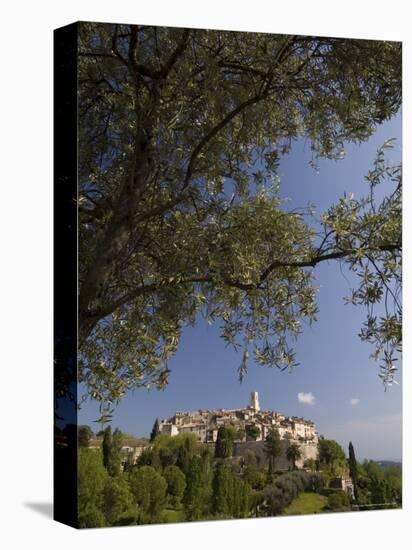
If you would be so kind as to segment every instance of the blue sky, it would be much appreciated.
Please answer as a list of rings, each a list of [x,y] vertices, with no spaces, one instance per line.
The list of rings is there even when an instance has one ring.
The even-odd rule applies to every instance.
[[[397,378],[399,385],[392,386],[385,392],[378,376],[378,364],[369,358],[372,348],[359,340],[357,335],[367,312],[361,307],[345,306],[343,300],[351,287],[350,274],[342,272],[337,262],[325,262],[315,267],[316,283],[319,287],[318,301],[319,311],[318,322],[306,327],[295,346],[296,358],[301,365],[289,373],[256,365],[251,362],[245,379],[241,385],[236,377],[241,355],[226,347],[220,338],[218,322],[211,326],[201,319],[195,327],[187,327],[184,331],[179,350],[170,362],[171,374],[169,384],[164,391],[139,389],[127,395],[113,413],[113,425],[137,436],[148,436],[156,417],[162,418],[172,415],[175,410],[202,408],[243,407],[248,403],[250,390],[258,391],[262,408],[275,410],[286,414],[303,416],[316,422],[320,434],[337,440],[346,448],[352,439],[358,459],[400,459],[402,455],[401,438],[402,385],[400,372]],[[344,192],[353,192],[356,197],[365,196],[369,190],[363,178],[370,168],[379,146],[388,138],[397,137],[396,145],[388,157],[398,161],[401,157],[401,117],[398,116],[379,127],[370,140],[359,146],[348,143],[345,160],[336,161],[321,160],[319,173],[309,166],[310,146],[302,140],[295,143],[290,154],[282,159],[280,168],[281,196],[289,198],[288,207],[304,207],[309,202],[314,203],[319,214],[342,196]],[[89,402],[82,406],[78,422],[97,428],[98,409],[95,403]],[[313,394],[312,404],[298,401],[298,393]]]

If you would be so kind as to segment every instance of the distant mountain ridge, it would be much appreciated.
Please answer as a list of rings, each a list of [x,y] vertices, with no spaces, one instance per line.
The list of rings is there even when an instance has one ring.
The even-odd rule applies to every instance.
[[[380,467],[384,468],[394,466],[402,466],[402,461],[400,460],[377,460],[373,461],[376,462]]]

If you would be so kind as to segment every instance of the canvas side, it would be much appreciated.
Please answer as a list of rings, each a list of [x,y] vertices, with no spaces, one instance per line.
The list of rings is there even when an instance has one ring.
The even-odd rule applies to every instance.
[[[77,199],[77,47],[78,25],[74,23],[54,31],[54,519],[74,527],[78,526],[77,499]]]

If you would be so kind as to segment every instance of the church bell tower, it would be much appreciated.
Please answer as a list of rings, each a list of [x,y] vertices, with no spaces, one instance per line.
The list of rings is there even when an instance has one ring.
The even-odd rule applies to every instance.
[[[252,391],[250,395],[250,408],[254,409],[256,412],[260,411],[260,407],[259,403],[258,392],[256,391]]]

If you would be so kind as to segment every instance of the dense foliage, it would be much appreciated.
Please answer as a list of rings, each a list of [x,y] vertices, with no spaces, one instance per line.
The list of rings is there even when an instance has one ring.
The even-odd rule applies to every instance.
[[[227,458],[232,456],[233,450],[233,444],[237,433],[233,428],[231,431],[230,427],[223,426],[218,429],[216,444],[215,447],[215,458]]]
[[[93,438],[94,434],[90,427],[86,425],[82,425],[78,426],[78,446],[81,447],[88,447],[90,440]]]
[[[374,508],[379,509],[383,507],[388,508],[395,508],[402,505],[402,465],[396,464],[383,468],[377,463],[371,460],[367,460],[362,464],[357,463],[357,469],[358,503],[361,507],[366,505],[369,509]]]
[[[79,299],[80,375],[89,395],[99,400],[107,416],[111,403],[120,399],[128,389],[143,386],[165,387],[169,374],[167,360],[176,351],[184,326],[203,316],[211,322],[219,318],[224,340],[243,351],[239,372],[240,380],[245,375],[250,355],[259,363],[284,369],[297,364],[291,341],[300,333],[302,320],[313,322],[317,311],[312,269],[321,261],[338,260],[360,275],[360,284],[349,301],[368,307],[367,320],[360,337],[375,344],[384,382],[391,383],[394,372],[394,353],[400,344],[401,309],[399,300],[401,235],[400,168],[387,165],[382,152],[367,177],[369,187],[364,200],[346,196],[315,222],[308,224],[307,211],[288,211],[279,198],[277,169],[280,156],[288,152],[294,140],[305,136],[312,145],[314,165],[318,156],[334,159],[343,157],[345,142],[367,140],[377,125],[397,112],[401,102],[401,45],[394,42],[102,24],[81,23],[79,47],[79,154]],[[388,310],[379,320],[373,306],[383,300]],[[385,185],[384,200],[377,201],[376,188]]]
[[[353,509],[396,508],[402,505],[402,474],[400,465],[393,464],[383,467],[372,461],[365,461],[362,465],[356,462],[358,498],[352,501],[350,494],[334,488],[329,483],[334,477],[331,466],[334,460],[341,460],[341,449],[337,443],[331,440],[323,440],[323,456],[329,456],[329,462],[323,460],[304,470],[294,469],[288,472],[274,471],[270,460],[259,465],[255,453],[250,448],[244,456],[216,458],[209,446],[197,442],[194,434],[180,434],[174,438],[160,433],[141,455],[137,463],[122,470],[120,454],[111,455],[111,462],[104,458],[103,445],[101,449],[80,447],[79,452],[79,527],[92,527],[217,519],[259,517],[288,513],[289,505],[294,502],[293,510],[299,510],[299,497],[303,492],[308,493],[308,499],[316,493],[316,508],[320,511],[341,511]],[[349,471],[346,465],[345,478]],[[122,433],[117,429],[112,433]],[[109,432],[105,430],[106,439]]]
[[[295,443],[291,443],[288,447],[286,451],[286,457],[292,464],[293,469],[296,469],[296,461],[297,461],[301,458],[302,454],[299,445]]]
[[[123,436],[121,431],[117,428],[112,435],[111,426],[108,426],[104,432],[102,447],[103,457],[103,463],[109,474],[113,476],[119,474],[120,470],[120,456]]]
[[[139,522],[144,523],[154,523],[159,522],[161,512],[165,506],[166,502],[167,489],[168,485],[164,477],[151,466],[143,466],[139,468],[131,470],[128,475],[131,490],[135,498],[139,513]]]
[[[322,488],[324,481],[321,473],[314,472],[310,472],[295,471],[281,475],[271,484],[266,487],[263,492],[264,506],[266,506],[270,515],[278,515],[302,492],[306,490],[318,491]]]
[[[347,468],[345,453],[342,447],[334,440],[330,440],[320,437],[318,445],[319,456],[318,456],[320,467],[326,469],[332,475],[338,475],[343,473]]]
[[[258,437],[259,437],[261,432],[259,426],[253,424],[251,425],[247,425],[246,430],[247,436],[253,440],[255,440],[256,441]]]
[[[266,437],[264,450],[268,460],[269,467],[268,472],[269,476],[273,474],[276,464],[276,460],[282,453],[280,436],[278,430],[275,429],[270,431]]]
[[[337,490],[330,493],[328,497],[327,506],[330,511],[341,512],[350,510],[350,499],[347,493],[342,490]]]

